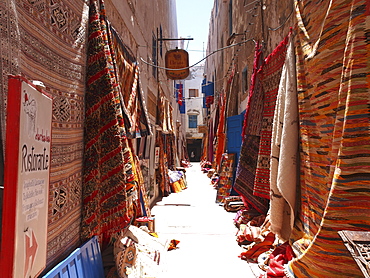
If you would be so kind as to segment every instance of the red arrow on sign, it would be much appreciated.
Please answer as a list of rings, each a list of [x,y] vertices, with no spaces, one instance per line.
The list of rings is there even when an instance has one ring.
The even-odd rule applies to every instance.
[[[25,259],[24,276],[25,277],[30,270],[32,270],[38,246],[36,238],[33,229],[32,231],[32,244],[31,241],[31,237],[26,234],[25,235],[25,242],[26,246],[25,251],[26,255]],[[30,260],[31,258],[31,262]]]

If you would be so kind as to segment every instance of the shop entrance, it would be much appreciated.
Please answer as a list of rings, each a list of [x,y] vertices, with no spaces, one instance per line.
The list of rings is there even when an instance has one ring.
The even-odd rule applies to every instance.
[[[188,158],[189,156],[190,162],[199,162],[200,160],[201,154],[201,150],[202,140],[200,139],[188,139],[187,142]]]

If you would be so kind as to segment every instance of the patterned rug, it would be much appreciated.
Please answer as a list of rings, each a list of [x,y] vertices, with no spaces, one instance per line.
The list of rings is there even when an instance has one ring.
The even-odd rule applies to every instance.
[[[116,73],[114,55],[114,48],[112,43],[110,29],[106,21],[104,4],[102,0],[91,1],[90,7],[88,41],[87,46],[87,73],[85,131],[85,145],[83,191],[82,230],[82,238],[86,240],[94,235],[98,235],[104,247],[111,239],[125,229],[138,211],[135,207],[131,195],[137,198],[139,179],[133,153],[126,135],[126,129],[124,124],[125,114],[125,107],[121,99],[121,92]]]
[[[7,74],[20,74],[31,80],[40,80],[46,86],[45,90],[53,96],[52,135],[52,153],[49,198],[47,252],[47,265],[52,265],[64,257],[80,244],[81,197],[82,175],[83,140],[84,81],[85,63],[85,40],[88,8],[84,0],[47,1],[43,0],[30,1],[16,0],[0,1],[0,57],[1,83],[0,87],[1,99],[1,126],[4,131],[4,113],[6,105],[7,79]]]
[[[215,146],[214,159],[213,163],[214,163],[213,169],[214,168],[219,171],[220,171],[222,155],[224,153],[226,144],[225,122],[226,113],[225,108],[226,110],[226,95],[224,92],[220,94],[218,107],[219,105],[219,119],[217,127],[217,130],[215,134],[216,141]]]
[[[3,143],[1,151],[5,154],[5,138],[6,116],[7,91],[8,89],[8,74],[16,75],[20,74],[19,63],[20,35],[18,29],[18,24],[17,13],[15,4],[15,0],[6,0],[0,2],[0,74],[0,123],[2,140]]]
[[[274,49],[274,51],[266,57],[264,63],[259,71],[262,81],[262,88],[264,97],[262,121],[262,126],[260,136],[260,140],[257,164],[254,184],[253,195],[269,199],[270,199],[270,168],[271,146],[272,125],[273,121],[277,94],[283,66],[285,61],[287,46],[290,34]]]
[[[225,202],[225,198],[230,196],[232,188],[234,178],[235,160],[235,153],[224,153],[222,158],[221,160],[221,164],[220,175],[217,187],[216,202],[216,203],[220,204],[224,204]]]
[[[160,197],[167,197],[171,193],[169,176],[168,175],[168,158],[166,149],[167,149],[166,137],[167,135],[162,133],[162,131],[157,131],[156,134],[156,140],[155,147],[158,148],[158,163],[156,171],[156,182],[159,186],[160,193]]]
[[[288,45],[286,58],[283,69],[279,87],[276,106],[273,123],[271,151],[270,192],[270,215],[271,231],[284,241],[289,240],[293,226],[296,212],[296,198],[298,185],[298,175],[299,171],[297,162],[298,158],[299,135],[298,114],[298,104],[296,84],[296,74],[295,51],[292,37]]]
[[[298,223],[302,223],[302,228],[293,230],[296,240],[303,238],[312,239],[309,246],[300,257],[289,264],[289,271],[293,277],[364,277],[338,235],[339,230],[370,230],[369,208],[370,196],[370,119],[369,58],[370,48],[369,41],[370,3],[365,0],[338,0],[319,4],[308,1],[296,1],[296,15],[298,23],[296,42],[297,51],[299,112],[301,136],[301,183],[302,197]]]
[[[120,96],[124,105],[121,109],[124,109],[126,136],[129,138],[145,137],[146,136],[151,135],[151,131],[146,107],[140,86],[139,73],[139,68],[133,55],[127,46],[123,42],[120,36],[111,25],[110,27],[112,47],[114,51],[113,56],[115,72],[117,72],[116,77],[121,89],[121,94]]]
[[[235,178],[234,188],[242,197],[247,206],[255,209],[261,213],[266,213],[268,209],[268,199],[259,197],[253,194],[255,175],[257,164],[258,153],[260,141],[260,133],[262,126],[263,104],[264,99],[261,81],[261,76],[257,72],[262,63],[262,54],[261,47],[257,42],[256,46],[254,66],[252,77],[252,83],[247,103],[243,129],[243,138],[240,155]]]

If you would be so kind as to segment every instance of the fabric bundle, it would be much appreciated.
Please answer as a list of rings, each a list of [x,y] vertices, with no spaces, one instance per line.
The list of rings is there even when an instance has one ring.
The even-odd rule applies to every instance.
[[[163,273],[162,261],[171,244],[177,244],[180,242],[175,240],[170,241],[166,239],[161,239],[157,237],[153,233],[149,233],[143,229],[131,225],[126,232],[121,235],[115,242],[113,251],[115,266],[110,269],[105,277],[114,278],[131,278],[154,277],[161,277]]]

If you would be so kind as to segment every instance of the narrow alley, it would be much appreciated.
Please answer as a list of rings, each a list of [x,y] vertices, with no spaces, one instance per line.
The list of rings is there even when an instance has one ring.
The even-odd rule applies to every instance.
[[[359,278],[370,276],[370,0],[341,0],[321,1],[299,0],[51,0],[0,0],[0,278]]]
[[[152,214],[155,215],[155,229],[160,238],[176,239],[180,241],[177,249],[167,252],[164,263],[164,278],[212,277],[216,278],[227,277],[259,277],[259,267],[255,264],[250,264],[242,260],[238,257],[243,250],[236,242],[236,234],[237,230],[233,223],[235,213],[225,211],[223,207],[215,203],[216,195],[216,191],[210,183],[210,179],[201,171],[199,163],[192,163],[192,167],[188,168],[186,173],[187,187],[188,188],[179,193],[174,193],[165,198],[152,209]]]

